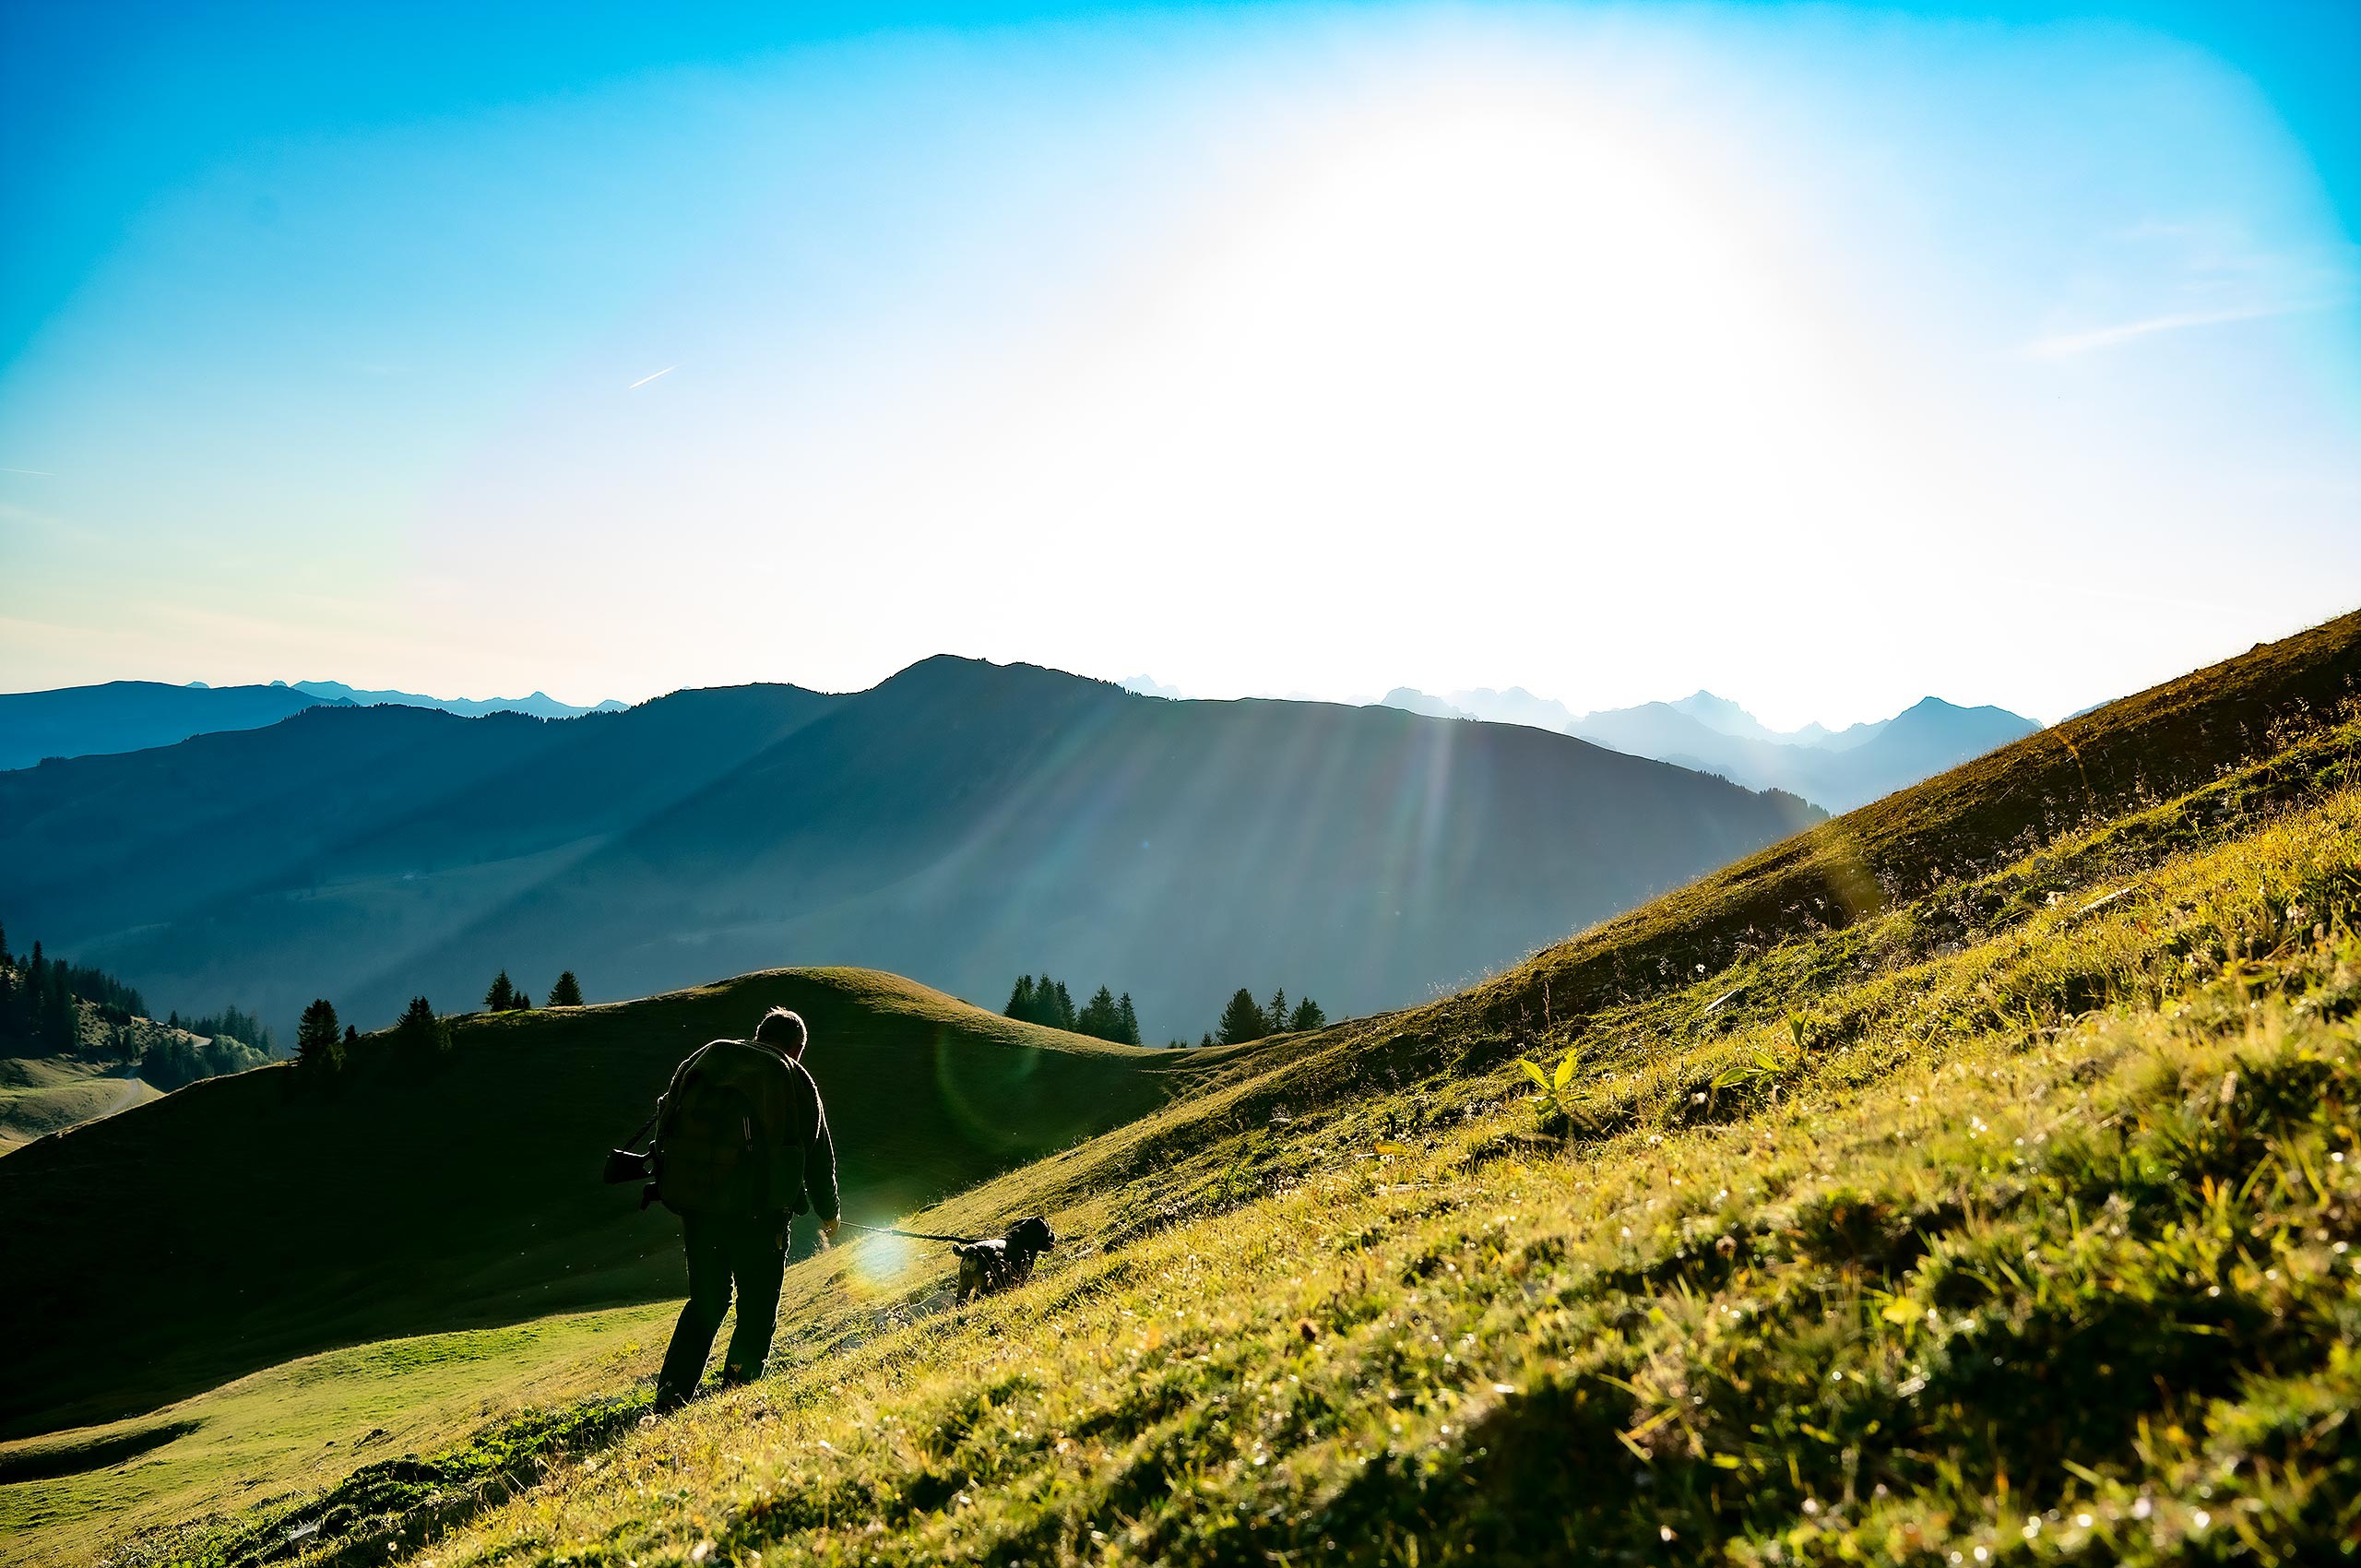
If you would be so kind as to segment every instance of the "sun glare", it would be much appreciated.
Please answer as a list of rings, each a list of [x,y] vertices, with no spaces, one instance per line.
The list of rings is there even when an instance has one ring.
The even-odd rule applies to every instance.
[[[1213,608],[1241,558],[1337,593],[1393,594],[1403,559],[1452,547],[1472,527],[1498,557],[1578,546],[1589,573],[1651,572],[1700,518],[1750,520],[1728,558],[1779,550],[1778,530],[1809,516],[1826,538],[1870,528],[1897,505],[1892,466],[1910,444],[1867,395],[1862,371],[1776,232],[1697,137],[1568,92],[1505,92],[1495,85],[1431,94],[1407,106],[1344,115],[1280,148],[1105,289],[1086,329],[1012,393],[932,503],[989,519],[982,534],[1064,524],[1077,543],[1139,556]],[[1351,670],[1412,652],[1432,668],[1456,628],[1441,624],[1323,630],[1288,662],[1349,687]],[[1562,582],[1498,585],[1509,600],[1539,596],[1522,636],[1539,652],[1562,637]],[[1238,690],[1258,689],[1250,663],[1267,655],[1269,630],[1239,650]],[[1136,526],[1111,539],[1096,526],[1117,513]]]

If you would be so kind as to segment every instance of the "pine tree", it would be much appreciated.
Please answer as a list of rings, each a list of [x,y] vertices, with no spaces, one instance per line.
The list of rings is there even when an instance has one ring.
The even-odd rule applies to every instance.
[[[1135,1046],[1142,1045],[1140,1028],[1131,995],[1125,992],[1119,1000],[1118,1007],[1119,1032],[1117,1038],[1121,1042]]]
[[[331,1002],[322,997],[310,1004],[300,1017],[297,1039],[296,1058],[300,1069],[312,1073],[333,1072],[342,1068],[344,1057],[339,1021]]]
[[[1313,1000],[1307,996],[1298,1004],[1288,1022],[1287,1028],[1290,1032],[1303,1032],[1325,1028],[1327,1020],[1323,1009]]]
[[[1077,1020],[1076,1009],[1064,982],[1057,982],[1054,987],[1055,1009],[1053,1027],[1072,1032],[1075,1031]]]
[[[485,995],[484,1001],[487,1011],[495,1013],[507,1011],[515,1005],[516,989],[504,968],[497,975]]]
[[[343,1044],[349,1048],[358,1042],[359,1039],[357,1026],[348,1024],[345,1028],[343,1038]]]
[[[1214,1046],[1216,1042],[1212,1034],[1208,1031],[1203,1035],[1199,1043],[1199,1049],[1209,1049]]]
[[[6,939],[5,925],[0,925],[0,970],[11,967],[12,961]]]
[[[1290,1011],[1283,987],[1276,990],[1264,1012],[1267,1027],[1265,1032],[1274,1034],[1286,1031],[1290,1015]]]
[[[549,1007],[578,1007],[584,1004],[578,980],[572,970],[563,971],[551,991],[547,1004]]]
[[[426,998],[421,995],[413,998],[395,1028],[396,1049],[406,1062],[419,1065],[430,1064],[439,1060],[453,1048],[449,1025],[436,1015]]]
[[[1236,992],[1221,1016],[1218,1026],[1218,1039],[1223,1045],[1232,1045],[1264,1038],[1268,1033],[1265,1015],[1247,989],[1241,988]]]
[[[1102,1039],[1120,1042],[1124,1039],[1122,1012],[1109,988],[1102,984],[1081,1010],[1077,1018],[1077,1031]]]
[[[1015,982],[1004,1011],[1004,1016],[1032,1022],[1036,1003],[1035,984],[1031,975],[1019,975]]]

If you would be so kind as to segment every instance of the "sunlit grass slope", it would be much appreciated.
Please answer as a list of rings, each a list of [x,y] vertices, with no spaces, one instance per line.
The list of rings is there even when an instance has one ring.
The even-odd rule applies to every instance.
[[[157,1099],[160,1091],[141,1080],[96,1064],[64,1060],[0,1058],[0,1154],[41,1136]]]
[[[458,1020],[448,1061],[427,1069],[388,1062],[386,1041],[363,1041],[360,1066],[321,1094],[288,1066],[203,1082],[130,1112],[14,1151],[0,1165],[0,1204],[15,1267],[0,1306],[14,1364],[0,1390],[6,1437],[132,1415],[301,1353],[398,1334],[520,1321],[557,1311],[673,1296],[682,1289],[676,1221],[663,1210],[636,1211],[636,1190],[599,1185],[602,1155],[642,1123],[681,1057],[711,1037],[746,1033],[769,1004],[795,1006],[813,1026],[810,1063],[823,1086],[836,1135],[860,1157],[843,1163],[848,1213],[878,1219],[1136,1116],[1162,1102],[1183,1060],[1018,1024],[892,976],[854,969],[777,970],[634,1003]]]
[[[1446,1002],[1290,1040],[1234,1062],[1187,1100],[963,1194],[925,1218],[955,1229],[1043,1209],[1075,1241],[1024,1291],[952,1313],[940,1254],[861,1243],[793,1270],[776,1375],[641,1426],[636,1389],[486,1432],[420,1470],[367,1469],[312,1502],[262,1510],[148,1552],[208,1562],[365,1561],[388,1550],[422,1562],[2344,1562],[2361,1538],[2361,721],[2348,697],[2361,622],[2350,619],[2110,709],[2035,742],[1825,828]],[[1557,1102],[1536,1102],[1516,1055],[1552,1065],[1574,1059]]]
[[[549,1317],[507,1326],[383,1341],[299,1358],[142,1417],[0,1445],[0,1561],[84,1564],[103,1557],[109,1542],[147,1532],[171,1536],[219,1525],[222,1510],[278,1509],[341,1480],[357,1467],[458,1444],[489,1422],[514,1420],[547,1408],[570,1409],[585,1398],[654,1374],[676,1309],[669,1302]]]

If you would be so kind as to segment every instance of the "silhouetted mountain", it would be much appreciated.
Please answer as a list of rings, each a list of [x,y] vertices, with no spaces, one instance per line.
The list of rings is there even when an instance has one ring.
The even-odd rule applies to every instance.
[[[480,717],[497,712],[517,712],[546,719],[576,717],[587,713],[618,711],[628,706],[611,698],[590,707],[572,705],[552,698],[537,690],[525,698],[440,698],[391,690],[357,690],[339,682],[295,682],[294,689],[325,697],[338,698],[359,706],[382,704],[438,708],[466,717]]]
[[[1479,719],[1560,731],[1631,754],[1655,758],[1757,788],[1786,790],[1831,811],[1845,811],[1940,772],[2042,728],[2034,721],[1996,707],[1964,708],[1929,696],[1897,717],[1831,731],[1817,724],[1788,733],[1771,730],[1737,704],[1703,690],[1678,702],[1655,702],[1574,717],[1563,706],[1514,688],[1505,693],[1478,688],[1438,698],[1405,686],[1386,695],[1382,705],[1418,712],[1462,712]]]
[[[610,699],[590,709],[564,703],[537,691],[528,697],[513,699],[438,698],[395,691],[360,690],[334,681],[220,687],[125,681],[31,693],[0,694],[0,771],[33,766],[45,758],[118,754],[168,745],[196,735],[263,728],[312,707],[391,705],[441,709],[469,718],[505,711],[552,719],[622,710],[626,705]]]
[[[1387,709],[1269,701],[1164,702],[1055,671],[937,658],[863,693],[834,697],[777,685],[682,692],[631,710],[553,723],[396,707],[314,709],[267,731],[207,736],[170,750],[0,775],[0,863],[9,865],[8,916],[165,1001],[237,995],[279,1023],[321,994],[366,1027],[421,992],[451,1007],[502,968],[536,992],[572,968],[594,999],[629,996],[764,967],[860,961],[996,1004],[1011,974],[1040,968],[1100,976],[1132,992],[1150,1038],[1202,1032],[1239,984],[1311,993],[1340,1014],[1413,1001],[1780,837],[1812,819],[1801,804],[1532,729],[1426,719]]]
[[[278,685],[211,687],[121,680],[98,685],[0,695],[0,769],[24,768],[48,758],[125,753],[168,745],[197,734],[272,725],[304,708],[335,700]]]

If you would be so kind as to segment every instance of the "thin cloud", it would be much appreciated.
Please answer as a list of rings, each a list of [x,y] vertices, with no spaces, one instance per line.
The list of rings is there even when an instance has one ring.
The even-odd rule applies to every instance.
[[[678,365],[669,365],[662,369],[645,376],[632,383],[627,389],[635,389],[671,373]]]
[[[2047,360],[2062,359],[2117,347],[2161,333],[2301,314],[2327,307],[2321,303],[2308,302],[2297,303],[2258,305],[2213,311],[2165,315],[2072,333],[2059,334],[2039,339],[2024,346],[2021,351],[2026,357]]]
[[[55,477],[51,471],[28,469],[19,468],[0,466],[0,472],[4,472],[38,477]]]

